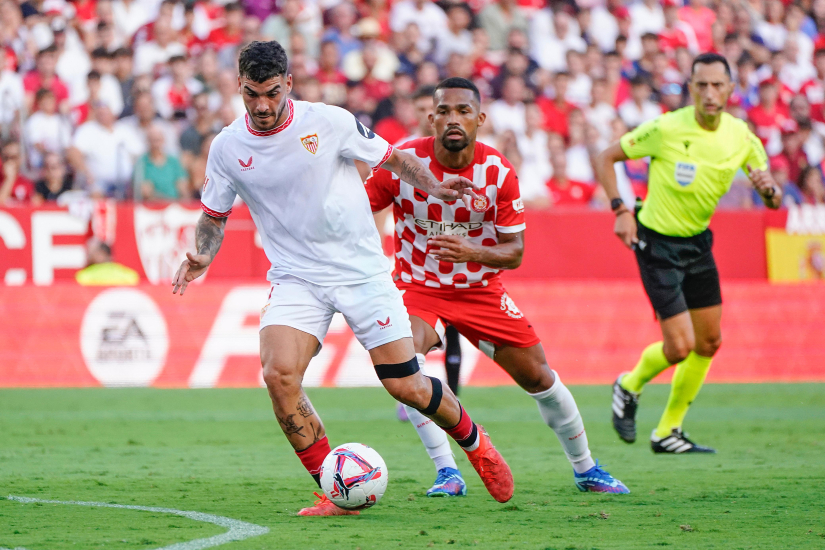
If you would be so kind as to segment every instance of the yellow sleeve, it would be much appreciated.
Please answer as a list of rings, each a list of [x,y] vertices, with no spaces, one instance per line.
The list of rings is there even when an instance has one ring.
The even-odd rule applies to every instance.
[[[748,130],[746,134],[746,145],[748,149],[748,155],[745,162],[742,167],[746,174],[748,173],[747,168],[748,163],[752,167],[763,171],[768,169],[768,157],[760,139]]]
[[[660,121],[661,116],[640,125],[633,130],[623,135],[620,141],[620,144],[625,154],[631,159],[636,159],[649,156],[656,157],[660,149],[661,142]]]

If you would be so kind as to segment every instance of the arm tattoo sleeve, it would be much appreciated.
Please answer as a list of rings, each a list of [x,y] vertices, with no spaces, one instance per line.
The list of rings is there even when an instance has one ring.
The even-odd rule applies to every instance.
[[[226,222],[226,218],[214,218],[205,214],[202,214],[196,227],[196,247],[199,254],[207,254],[213,259],[220,248],[224,235],[224,229]]]
[[[423,166],[420,162],[415,160],[405,159],[402,163],[400,169],[399,177],[412,185],[427,192],[433,187],[433,181],[426,170],[422,170]]]

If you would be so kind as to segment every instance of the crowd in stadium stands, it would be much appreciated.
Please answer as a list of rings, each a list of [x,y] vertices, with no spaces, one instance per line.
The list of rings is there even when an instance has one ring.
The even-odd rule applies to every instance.
[[[295,99],[341,105],[392,143],[420,132],[419,118],[429,107],[415,92],[448,76],[470,77],[482,90],[487,120],[478,138],[502,151],[518,169],[524,201],[536,209],[578,205],[607,208],[595,182],[591,159],[607,144],[638,124],[688,103],[687,87],[692,57],[699,52],[718,51],[730,61],[736,87],[728,111],[748,122],[769,151],[771,172],[785,190],[787,204],[825,203],[822,169],[825,158],[825,0],[687,0],[686,6],[679,0],[567,0],[437,0],[244,0],[241,4],[219,0],[0,0],[0,130],[1,150],[0,205],[68,201],[74,196],[111,197],[121,200],[197,200],[211,140],[220,129],[245,112],[237,87],[236,59],[239,49],[252,40],[278,40],[289,54]],[[616,167],[625,200],[646,195],[647,161],[635,160]],[[741,171],[721,205],[732,209],[761,207]]]

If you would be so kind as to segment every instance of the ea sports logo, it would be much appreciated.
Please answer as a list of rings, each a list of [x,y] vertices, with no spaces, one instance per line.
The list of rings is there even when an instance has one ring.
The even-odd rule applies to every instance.
[[[115,288],[102,291],[89,305],[82,320],[80,334],[81,351],[90,373],[104,386],[149,386],[160,373],[164,366],[169,345],[167,327],[163,314],[150,296],[140,290],[127,288]]]
[[[490,206],[490,201],[486,195],[480,195],[474,198],[471,203],[471,207],[474,212],[482,213],[488,210]]]

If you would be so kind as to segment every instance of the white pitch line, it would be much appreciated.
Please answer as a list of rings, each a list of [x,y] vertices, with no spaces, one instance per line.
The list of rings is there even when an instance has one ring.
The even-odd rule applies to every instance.
[[[225,533],[210,537],[169,545],[154,550],[200,550],[213,547],[262,535],[269,532],[269,528],[221,516],[191,511],[184,511],[170,508],[115,504],[96,502],[48,500],[10,495],[7,500],[23,503],[32,503],[55,504],[113,508],[172,514],[188,518],[196,521],[210,523],[230,529]],[[13,550],[26,550],[19,548]]]

